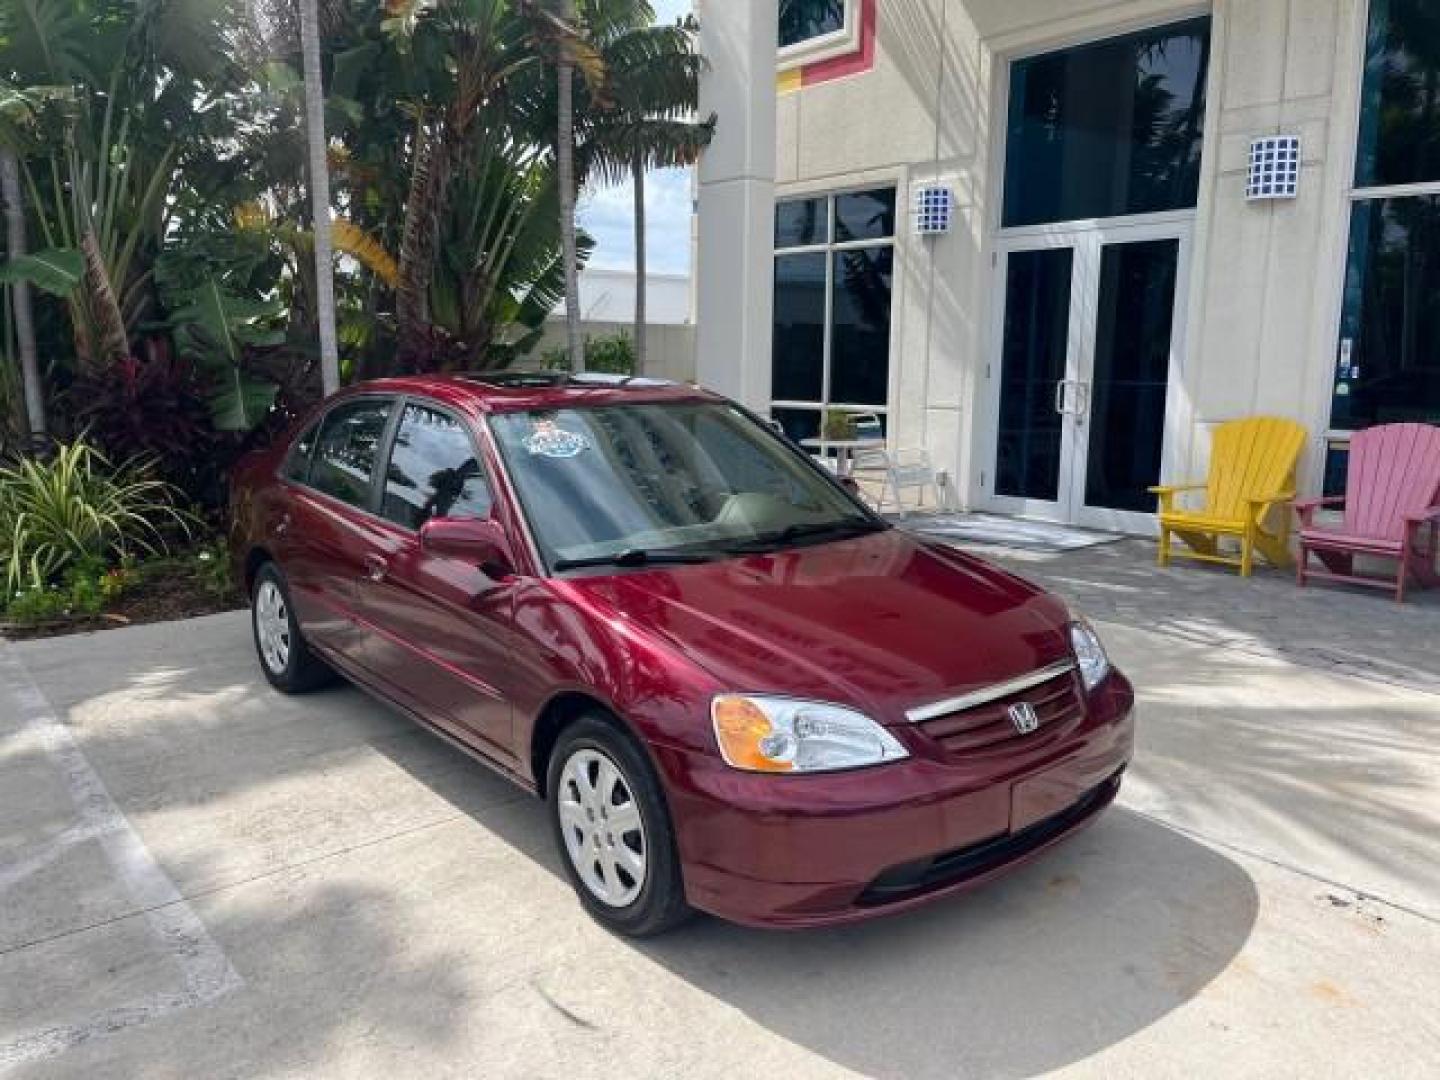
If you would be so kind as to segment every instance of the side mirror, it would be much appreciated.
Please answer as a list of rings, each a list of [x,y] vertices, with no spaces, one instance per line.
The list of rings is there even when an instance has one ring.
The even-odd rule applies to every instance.
[[[433,518],[422,525],[419,534],[422,549],[432,555],[457,559],[474,565],[493,578],[503,578],[512,572],[514,563],[508,538],[502,526],[492,519]]]

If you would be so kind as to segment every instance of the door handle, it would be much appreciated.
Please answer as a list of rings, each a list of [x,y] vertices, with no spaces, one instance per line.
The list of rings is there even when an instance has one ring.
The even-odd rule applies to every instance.
[[[388,560],[379,555],[371,554],[365,556],[364,563],[367,575],[371,581],[378,582],[385,578],[388,568]]]
[[[290,524],[290,516],[287,512],[275,525],[273,531],[277,537],[283,536],[288,531]]]
[[[1058,380],[1055,386],[1055,397],[1054,408],[1056,413],[1060,415],[1067,415],[1066,403],[1068,398],[1068,394],[1069,380]]]
[[[1091,386],[1088,382],[1076,381],[1077,402],[1074,414],[1078,426],[1083,426],[1087,421],[1090,409],[1091,393]]]

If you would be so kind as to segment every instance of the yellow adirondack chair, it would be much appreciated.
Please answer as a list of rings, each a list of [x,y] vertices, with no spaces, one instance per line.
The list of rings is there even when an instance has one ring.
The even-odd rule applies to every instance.
[[[1257,550],[1274,566],[1281,567],[1291,562],[1288,547],[1289,511],[1283,510],[1277,529],[1267,528],[1267,520],[1276,507],[1285,507],[1295,499],[1295,475],[1298,459],[1307,438],[1306,429],[1293,421],[1272,417],[1255,417],[1224,423],[1214,433],[1209,479],[1204,483],[1151,487],[1150,492],[1159,496],[1160,547],[1158,564],[1168,566],[1173,555],[1240,567],[1241,576],[1251,576]],[[1176,504],[1180,493],[1206,490],[1205,506],[1189,510]],[[1222,554],[1219,543],[1222,537],[1236,537],[1241,550],[1238,557]],[[1190,550],[1172,549],[1172,537],[1178,537]]]

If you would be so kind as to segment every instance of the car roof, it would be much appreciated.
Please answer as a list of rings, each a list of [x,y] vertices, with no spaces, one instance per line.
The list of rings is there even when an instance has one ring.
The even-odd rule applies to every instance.
[[[625,402],[722,401],[721,396],[692,385],[651,378],[595,373],[572,374],[565,371],[511,371],[403,376],[368,381],[347,387],[346,395],[368,392],[424,395],[452,405],[487,413],[615,404]]]

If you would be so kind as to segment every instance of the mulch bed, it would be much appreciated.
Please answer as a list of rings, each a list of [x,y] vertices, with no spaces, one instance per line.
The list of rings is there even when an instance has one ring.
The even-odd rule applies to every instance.
[[[0,636],[12,640],[27,640],[112,629],[124,626],[188,618],[240,609],[247,605],[239,594],[221,598],[206,587],[188,566],[167,564],[148,573],[142,572],[108,611],[98,616],[86,616],[23,624],[0,622]]]

